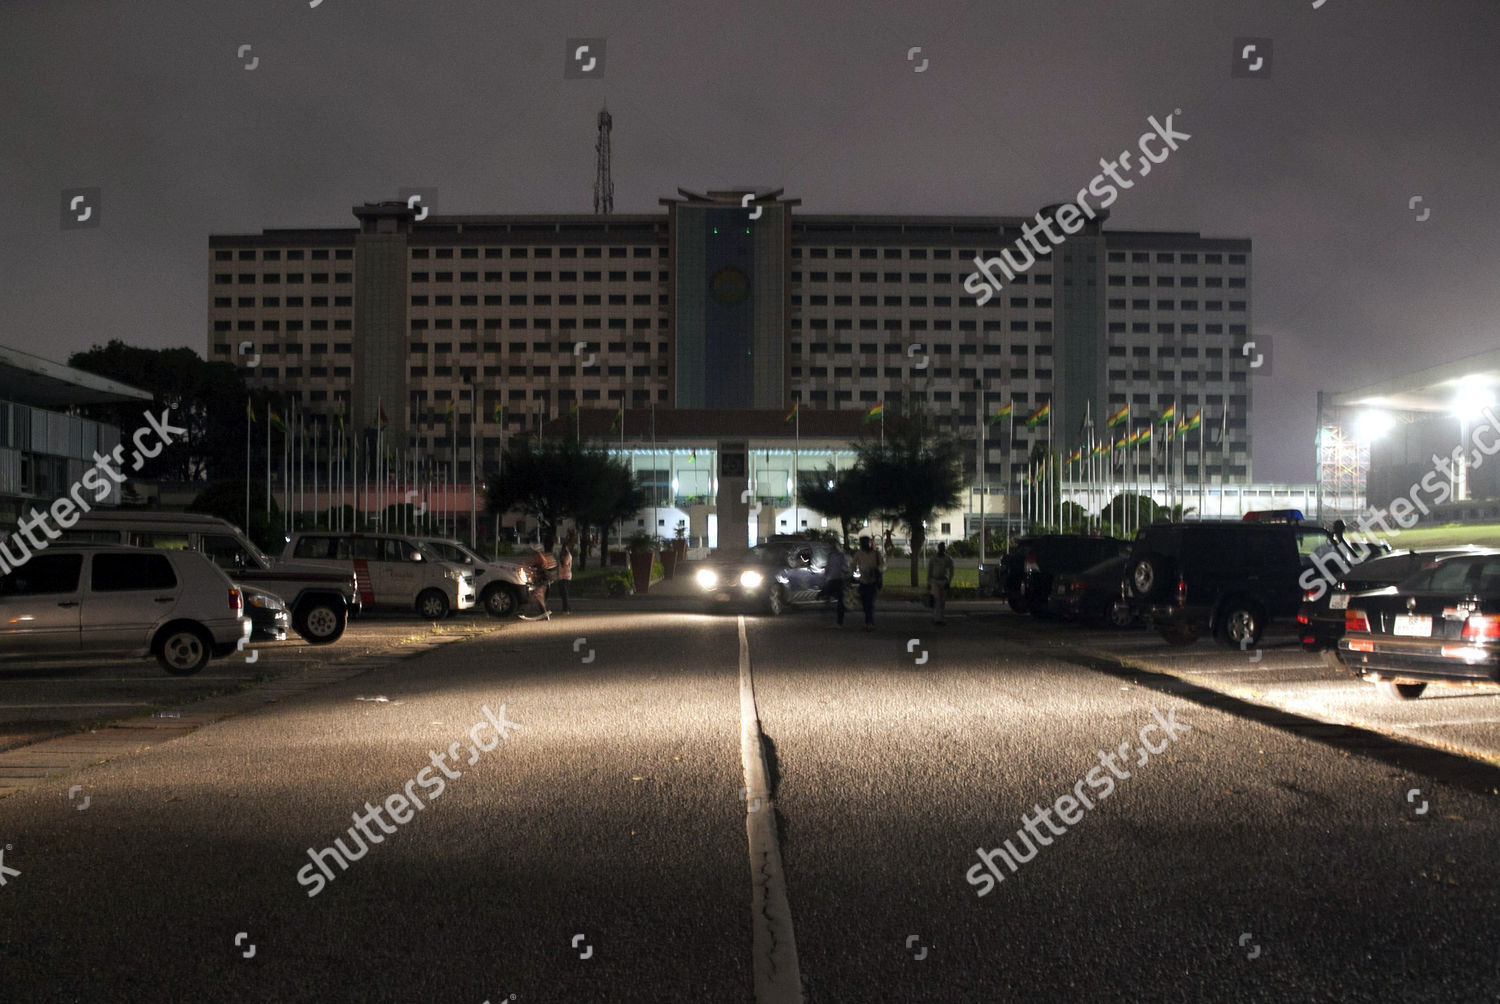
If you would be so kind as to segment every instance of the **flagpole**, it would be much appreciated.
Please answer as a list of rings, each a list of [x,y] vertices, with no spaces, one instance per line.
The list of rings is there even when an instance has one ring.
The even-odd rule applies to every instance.
[[[271,516],[272,480],[271,422],[270,418],[271,412],[270,399],[268,395],[267,400],[266,447],[266,506],[267,530],[270,531],[269,521]],[[245,531],[249,532],[248,526]]]
[[[250,399],[247,397],[246,450],[245,508],[245,524],[244,529],[246,533],[250,534],[251,454],[251,426],[253,422],[253,411]]]
[[[1205,508],[1204,459],[1204,430],[1201,423],[1201,412],[1200,410],[1199,429],[1199,460],[1198,469],[1199,507],[1200,518],[1205,517]]]
[[[800,430],[800,401],[794,408],[795,430],[793,475],[792,484],[793,518],[792,532],[796,534],[800,530],[799,507],[799,492]]]
[[[470,484],[470,549],[477,549],[477,518],[476,485],[478,458],[476,450],[475,427],[477,423],[477,390],[471,382],[470,387],[471,401],[470,434],[471,473]]]
[[[314,430],[312,470],[313,476],[312,501],[315,511],[318,507],[318,466],[319,446],[318,433],[315,426]],[[316,519],[313,524],[314,529],[319,524]]]
[[[986,534],[985,511],[986,495],[985,462],[986,420],[985,396],[982,386],[977,395],[977,424],[978,438],[977,471],[980,490],[980,505],[979,509],[980,519],[979,533],[980,537],[980,562],[984,563],[986,559]]]

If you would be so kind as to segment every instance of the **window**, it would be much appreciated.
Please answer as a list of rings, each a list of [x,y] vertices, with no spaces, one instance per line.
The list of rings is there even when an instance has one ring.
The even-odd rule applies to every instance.
[[[83,556],[77,553],[67,554],[37,554],[21,566],[0,578],[0,596],[48,594],[69,594],[77,591]]]
[[[162,554],[141,553],[137,554],[96,554],[93,559],[91,574],[91,589],[96,592],[169,589],[177,586],[177,579],[169,558]]]

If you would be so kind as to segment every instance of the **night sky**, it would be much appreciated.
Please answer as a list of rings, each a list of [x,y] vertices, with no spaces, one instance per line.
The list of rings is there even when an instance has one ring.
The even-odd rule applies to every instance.
[[[1500,329],[1500,237],[1493,189],[1500,180],[1500,3],[1487,0],[994,0],[971,3],[550,3],[257,0],[90,2],[0,0],[0,318],[0,342],[56,360],[115,337],[145,347],[206,346],[208,235],[291,227],[353,227],[352,205],[396,197],[399,187],[438,188],[437,212],[591,212],[596,112],[605,100],[614,118],[615,212],[651,212],[678,188],[781,187],[809,213],[1028,214],[1071,196],[1147,128],[1147,116],[1172,114],[1191,139],[1111,206],[1111,228],[1181,230],[1252,239],[1254,337],[1273,346],[1270,371],[1255,375],[1254,451],[1256,480],[1311,480],[1315,391],[1350,388],[1496,346]],[[566,41],[578,37],[606,38],[603,78],[564,79]],[[97,227],[62,228],[62,191],[100,188]],[[1271,39],[1271,59],[1254,77],[1234,76],[1238,38]]]

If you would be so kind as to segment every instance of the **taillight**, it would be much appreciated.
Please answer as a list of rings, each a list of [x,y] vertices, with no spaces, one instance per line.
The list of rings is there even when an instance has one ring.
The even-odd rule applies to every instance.
[[[1035,572],[1040,568],[1034,554],[1027,554],[1023,561],[1023,567],[1026,572]]]
[[[1317,589],[1308,589],[1304,591],[1303,597],[1304,601],[1313,602],[1319,598]]]
[[[1362,610],[1352,608],[1345,610],[1345,631],[1370,632],[1370,627],[1366,615]]]
[[[1500,617],[1489,615],[1470,614],[1466,620],[1461,633],[1462,638],[1468,640],[1500,640]]]
[[[1179,578],[1176,589],[1177,604],[1181,606],[1186,604],[1186,586],[1185,579]]]
[[[1309,618],[1304,614],[1300,612],[1296,615],[1297,623],[1306,625],[1310,623]]]
[[[240,591],[235,588],[231,588],[228,593],[229,608],[233,611],[234,616],[238,617],[242,615],[244,607],[243,597]]]

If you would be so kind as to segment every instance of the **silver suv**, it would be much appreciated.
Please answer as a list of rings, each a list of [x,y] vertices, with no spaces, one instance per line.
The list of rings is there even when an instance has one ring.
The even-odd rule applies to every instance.
[[[88,655],[154,656],[163,669],[176,676],[197,673],[211,658],[234,653],[251,634],[251,619],[245,615],[242,594],[226,574],[198,552],[153,550],[129,547],[56,544],[0,577],[0,652],[6,659]]]
[[[425,550],[416,538],[399,534],[302,531],[294,533],[284,549],[283,558],[327,568],[356,573],[364,606],[413,609],[424,618],[437,621],[454,612],[472,608],[475,603],[475,573]]]
[[[466,567],[474,573],[478,602],[493,617],[507,617],[516,613],[525,602],[528,594],[528,574],[523,563],[513,560],[484,558],[456,540],[431,537],[418,537],[418,541],[427,549],[443,559]]]

